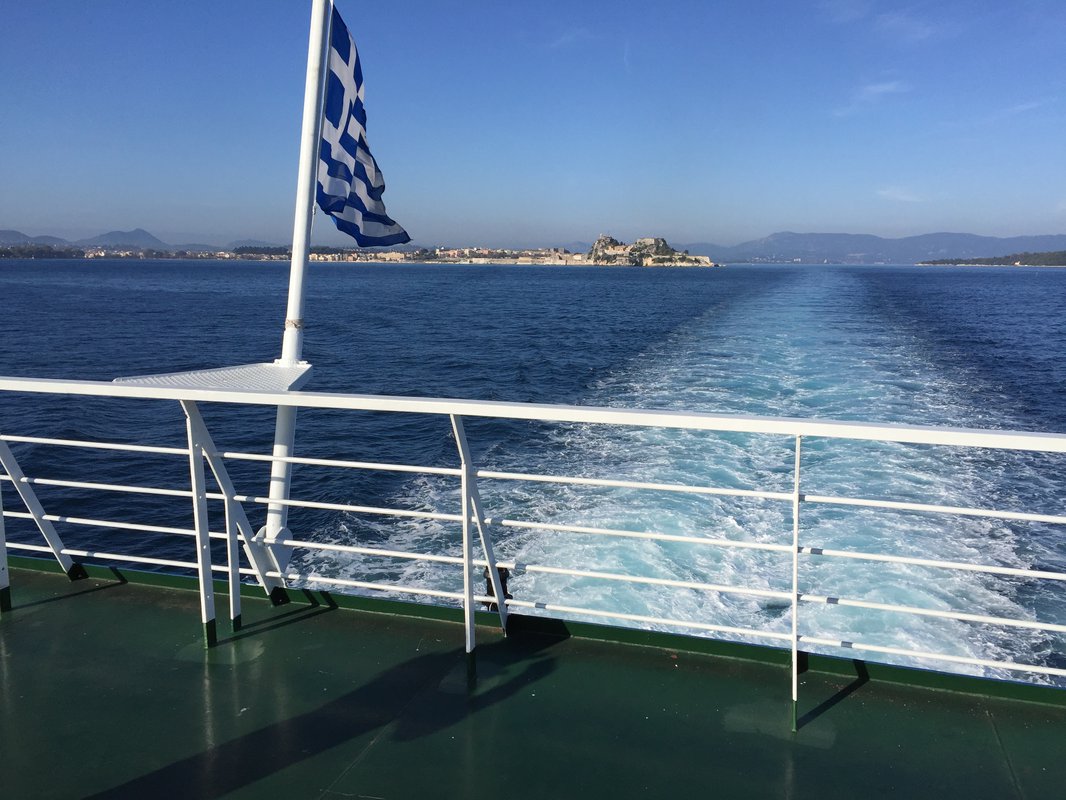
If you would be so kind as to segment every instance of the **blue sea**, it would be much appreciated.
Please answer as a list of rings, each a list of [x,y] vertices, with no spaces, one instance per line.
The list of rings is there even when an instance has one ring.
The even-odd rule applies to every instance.
[[[305,357],[315,365],[308,390],[634,407],[1066,433],[1066,269],[730,265],[719,269],[314,264],[308,278]],[[279,352],[288,267],[283,263],[95,261],[0,261],[0,375],[98,379],[272,360]],[[774,437],[470,420],[467,429],[480,468],[791,491],[793,442]],[[804,492],[1062,514],[1066,488],[1064,458],[812,439],[803,443]],[[492,517],[790,544],[791,505],[781,502],[485,481],[481,489]],[[1066,571],[1066,531],[1059,526],[808,505],[802,508],[802,541],[817,546]],[[1066,584],[812,557],[801,560],[801,584],[808,593],[1066,622]],[[622,541],[544,530],[498,531],[498,555],[526,563],[787,590],[790,556],[658,542]],[[803,604],[800,633],[888,646],[1066,667],[1066,636],[852,608]],[[520,572],[509,586],[517,598],[783,632],[790,630],[787,602]],[[445,466],[458,464],[445,418],[300,411],[296,455]],[[0,433],[183,445],[183,417],[176,403],[135,403],[1,395]],[[458,494],[453,478],[297,468],[294,498],[456,512]],[[459,553],[457,525],[294,510],[289,524],[298,538]],[[21,444],[13,448],[29,475],[182,487],[188,467],[175,458],[127,458]],[[41,488],[42,499],[51,513],[189,526],[189,508],[152,498]],[[302,572],[455,590],[462,584],[454,568],[304,552],[293,563]],[[268,453],[274,427],[268,409],[205,408],[216,443],[225,448]],[[93,546],[190,559],[191,543],[142,534],[62,527],[68,546]],[[234,464],[238,491],[266,493],[263,465]],[[36,542],[32,528],[9,520],[9,539]],[[9,484],[3,489],[7,509],[16,507]]]

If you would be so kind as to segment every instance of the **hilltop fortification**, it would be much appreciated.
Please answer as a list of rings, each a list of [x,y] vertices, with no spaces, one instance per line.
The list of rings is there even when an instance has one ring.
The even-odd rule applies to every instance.
[[[687,251],[679,252],[670,247],[664,238],[656,237],[639,238],[632,244],[627,245],[608,235],[601,235],[593,245],[588,255],[589,261],[597,265],[646,266],[716,266],[709,257],[689,255]]]

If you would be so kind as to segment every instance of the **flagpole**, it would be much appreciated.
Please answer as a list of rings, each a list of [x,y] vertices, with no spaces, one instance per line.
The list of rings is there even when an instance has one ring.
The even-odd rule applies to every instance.
[[[315,203],[319,141],[321,134],[321,111],[324,91],[323,68],[329,32],[329,15],[332,5],[331,0],[313,0],[305,90],[297,191],[296,196],[289,290],[281,357],[282,363],[291,364],[298,362],[302,355],[303,332],[304,277],[309,251],[312,217]]]
[[[328,45],[332,0],[313,0],[309,38],[292,248],[288,297],[281,353],[278,364],[293,365],[301,362],[304,324],[303,318],[305,273],[309,255],[313,214],[316,195],[318,152],[321,130],[321,114],[324,90],[324,65],[326,49]],[[282,458],[292,457],[295,434],[296,412],[295,407],[281,406],[277,412],[273,457]],[[272,463],[268,497],[271,501],[288,499],[291,479],[291,463],[275,461]],[[268,543],[277,539],[287,523],[287,506],[272,501],[268,506],[266,526],[262,532]],[[286,567],[290,553],[289,548],[272,548],[282,570]]]

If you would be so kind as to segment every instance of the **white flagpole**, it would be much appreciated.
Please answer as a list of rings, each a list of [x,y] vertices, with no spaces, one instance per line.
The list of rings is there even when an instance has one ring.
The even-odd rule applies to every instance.
[[[296,196],[289,291],[281,357],[281,363],[290,364],[298,362],[302,356],[303,333],[304,277],[309,252],[312,218],[316,196],[317,169],[321,131],[321,117],[324,89],[324,71],[325,53],[328,43],[331,0],[313,0],[305,90],[297,192]]]
[[[278,364],[292,365],[300,362],[302,355],[305,269],[308,261],[313,214],[316,195],[318,152],[321,133],[321,117],[324,89],[324,65],[329,36],[332,0],[313,0],[309,38],[301,139],[288,298],[281,354]],[[295,437],[296,409],[292,407],[278,407],[273,455],[277,457],[292,457]],[[268,497],[272,500],[288,499],[291,477],[291,464],[276,461],[272,463]],[[265,537],[268,543],[277,539],[287,523],[287,506],[272,502],[268,507]],[[272,548],[282,570],[286,567],[290,553],[289,548]]]

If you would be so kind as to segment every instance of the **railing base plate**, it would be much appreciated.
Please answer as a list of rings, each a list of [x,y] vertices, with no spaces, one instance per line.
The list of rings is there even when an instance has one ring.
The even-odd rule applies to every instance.
[[[74,563],[66,573],[69,580],[74,581],[86,579],[89,577],[87,572],[82,564],[78,563]]]
[[[213,619],[203,623],[203,627],[205,648],[209,648],[215,646],[218,642],[216,624],[216,620]]]

